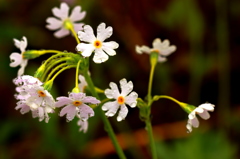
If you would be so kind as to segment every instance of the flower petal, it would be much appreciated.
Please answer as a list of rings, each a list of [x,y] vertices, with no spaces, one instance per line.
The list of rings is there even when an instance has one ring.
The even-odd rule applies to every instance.
[[[167,58],[160,55],[159,57],[158,55],[158,62],[163,62],[167,61]]]
[[[119,45],[117,45],[119,44],[113,41],[110,42],[104,42],[102,46],[102,48],[107,54],[112,56],[115,55],[116,55],[116,54],[115,50],[112,50],[118,48]]]
[[[160,51],[161,50],[162,42],[161,44],[161,39],[160,38],[156,38],[155,40],[154,38],[153,45],[153,49],[156,49]]]
[[[83,12],[81,12],[81,6],[75,6],[77,7],[73,7],[75,8],[73,9],[71,14],[69,18],[72,22],[79,21],[83,19],[85,17],[86,13],[85,11]]]
[[[209,111],[214,111],[214,105],[209,103],[206,103],[202,104],[198,107],[200,107]]]
[[[67,97],[58,97],[57,100],[59,100],[55,103],[55,107],[61,107],[65,105],[71,104],[72,102],[72,100]]]
[[[116,102],[118,101],[114,101],[112,102],[108,102],[103,105],[102,108],[103,111],[108,111],[104,114],[107,116],[111,117],[115,115],[120,105]]]
[[[198,115],[202,118],[206,120],[210,118],[210,114],[206,111],[208,110],[204,110],[202,113],[198,113]]]
[[[103,41],[111,36],[113,31],[113,28],[109,26],[110,27],[105,28],[106,26],[106,24],[105,23],[101,23],[97,28],[97,39],[103,42]]]
[[[77,125],[79,125],[80,126],[79,131],[83,131],[85,134],[87,132],[88,126],[88,121],[84,121],[80,119],[79,119],[77,123]]]
[[[112,99],[112,98],[117,99],[120,94],[117,86],[116,83],[112,82],[111,81],[109,85],[111,89],[106,89],[105,92],[104,92],[107,97],[107,98]]]
[[[78,50],[76,51],[81,51],[82,52],[82,56],[87,57],[91,56],[92,52],[94,51],[95,47],[91,44],[79,43],[81,44],[78,44],[76,48]]]
[[[132,92],[127,96],[125,98],[125,103],[129,105],[129,106],[133,108],[136,107],[137,103],[138,94],[136,92]]]
[[[64,107],[61,111],[59,115],[62,116],[64,116],[66,114],[68,115],[66,116],[68,121],[70,121],[75,117],[76,113],[76,107],[71,105],[67,105],[69,106]]]
[[[77,108],[79,108],[80,116],[83,121],[85,121],[90,117],[94,116],[94,112],[92,108],[84,104],[82,104],[82,105]]]
[[[70,31],[65,29],[66,28],[61,28],[61,29],[55,32],[54,35],[55,37],[60,38],[67,36],[69,33],[70,35]]]
[[[121,80],[120,80],[121,94],[121,95],[126,96],[133,90],[133,85],[132,81],[129,81],[127,84],[127,80],[125,78]]]
[[[78,93],[71,93],[69,94],[69,98],[70,98],[74,101],[78,100],[81,101],[86,97],[85,93],[80,93],[82,92]]]
[[[101,49],[95,49],[95,53],[93,59],[94,62],[97,63],[101,63],[107,61],[109,57],[108,56],[105,52],[104,54],[104,51]]]
[[[85,24],[81,23],[73,23],[74,29],[76,32],[83,30],[83,25]]]
[[[69,8],[67,4],[63,2],[62,2],[60,6],[60,8],[54,7],[52,10],[52,11],[54,15],[55,16],[63,20],[67,18],[68,18]]]
[[[56,30],[61,28],[63,24],[64,23],[60,20],[53,17],[48,17],[50,18],[47,18],[46,22],[50,24],[46,25],[46,27],[50,30]]]
[[[11,67],[15,67],[21,64],[21,63],[23,59],[21,54],[17,53],[13,53],[10,55],[10,59],[12,62],[10,64]]]
[[[25,50],[27,46],[27,41],[26,37],[23,36],[23,37],[20,43],[20,49],[22,53],[26,51]]]
[[[136,49],[135,49],[138,54],[140,54],[144,53],[144,52],[149,54],[151,51],[152,50],[148,47],[144,45],[143,46],[139,47],[141,46],[136,46]]]
[[[124,104],[120,106],[119,115],[118,113],[117,121],[123,121],[121,120],[125,119],[126,115],[127,117],[128,111],[128,110],[125,104]]]
[[[97,104],[98,104],[101,102],[94,97],[88,96],[86,97],[81,101],[84,103]]]
[[[94,35],[92,27],[88,25],[86,25],[83,27],[83,31],[79,31],[78,34],[79,39],[82,41],[83,41],[87,42],[92,43],[96,38]]]
[[[18,71],[18,76],[22,76],[24,74],[25,68],[28,62],[28,60],[23,59],[21,65],[20,69]]]
[[[194,118],[191,120],[190,121],[191,125],[196,128],[199,126],[199,122],[196,116],[195,118]]]

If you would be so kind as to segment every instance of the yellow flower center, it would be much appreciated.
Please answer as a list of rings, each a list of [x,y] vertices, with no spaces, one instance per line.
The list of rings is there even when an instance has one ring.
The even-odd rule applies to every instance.
[[[123,96],[119,96],[117,100],[120,105],[124,104],[125,102],[125,98]]]
[[[75,101],[74,100],[73,105],[77,107],[83,104],[82,103],[81,101]]]
[[[38,93],[39,97],[46,97],[46,95],[43,91],[39,90]]]
[[[101,48],[102,46],[102,42],[98,40],[95,40],[93,44],[96,48]]]

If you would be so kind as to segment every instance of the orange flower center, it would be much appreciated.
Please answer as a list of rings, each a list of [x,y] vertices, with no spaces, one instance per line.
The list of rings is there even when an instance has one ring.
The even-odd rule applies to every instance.
[[[82,103],[81,101],[75,101],[74,100],[73,105],[77,107],[83,104]]]
[[[117,100],[120,105],[121,105],[125,103],[125,100],[123,96],[119,96]]]
[[[102,42],[98,40],[95,40],[93,45],[97,48],[101,48],[102,46]]]
[[[39,97],[45,97],[46,95],[43,91],[39,90],[38,93]]]

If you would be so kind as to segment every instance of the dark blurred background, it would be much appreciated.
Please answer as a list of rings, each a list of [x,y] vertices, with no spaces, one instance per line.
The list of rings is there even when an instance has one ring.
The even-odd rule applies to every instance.
[[[215,110],[208,121],[200,120],[200,127],[189,134],[186,131],[187,114],[175,103],[163,99],[153,104],[152,111],[152,121],[159,159],[231,159],[240,158],[239,148],[240,144],[240,100],[239,96],[240,84],[240,61],[239,57],[240,43],[240,0],[217,0],[213,1],[187,0],[171,0],[167,1],[159,0],[103,0],[99,1],[89,0],[65,0],[72,8],[76,5],[82,5],[82,10],[87,11],[87,15],[83,22],[92,26],[95,30],[102,21],[113,28],[113,35],[109,39],[119,43],[116,56],[110,57],[108,61],[102,64],[91,63],[90,71],[94,82],[99,88],[106,89],[111,81],[117,83],[123,78],[133,81],[135,90],[142,99],[147,95],[148,78],[150,68],[148,55],[138,55],[135,51],[135,45],[143,45],[152,46],[152,41],[156,38],[169,39],[170,43],[177,46],[177,51],[170,55],[167,62],[157,65],[153,85],[153,95],[169,95],[181,101],[197,106],[203,103],[209,102],[216,105]],[[74,38],[70,36],[60,39],[54,38],[53,32],[46,29],[46,18],[52,15],[51,8],[60,6],[61,1],[53,0],[49,1],[45,0],[38,1],[28,0],[20,1],[16,0],[0,1],[0,46],[1,52],[0,56],[1,76],[0,80],[1,96],[0,127],[0,158],[6,159],[19,158],[30,159],[34,158],[38,159],[47,158],[59,159],[72,158],[113,158],[117,157],[104,129],[98,114],[89,120],[89,131],[85,134],[78,131],[77,120],[66,122],[65,118],[58,117],[58,109],[55,114],[51,114],[51,118],[48,124],[32,118],[30,114],[21,115],[19,111],[15,111],[16,101],[14,97],[15,87],[11,80],[16,77],[18,68],[9,68],[9,55],[13,52],[20,52],[13,44],[13,38],[20,39],[25,35],[28,40],[27,49],[49,49],[75,51],[76,43]],[[130,108],[129,113],[125,121],[118,123],[115,117],[109,118],[121,144],[128,158],[150,158],[147,136],[144,128],[144,124],[139,118],[139,110]],[[58,77],[52,93],[56,96],[65,96],[74,87],[74,70],[68,70]],[[36,70],[49,55],[45,55],[39,58],[30,61],[26,69],[26,74],[33,75]]]

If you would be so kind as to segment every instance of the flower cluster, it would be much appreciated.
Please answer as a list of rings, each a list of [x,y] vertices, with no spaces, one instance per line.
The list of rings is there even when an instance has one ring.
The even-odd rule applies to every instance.
[[[24,76],[20,76],[15,79],[14,82],[17,85],[16,89],[17,93],[15,96],[17,100],[19,100],[17,103],[16,109],[20,109],[20,112],[23,114],[28,113],[26,112],[32,111],[32,114],[34,118],[39,116],[39,121],[41,121],[45,119],[45,123],[49,121],[49,118],[48,113],[53,113],[54,111],[55,106],[55,102],[52,96],[48,91],[44,89],[42,85],[43,83],[37,79],[31,76],[25,75]]]

